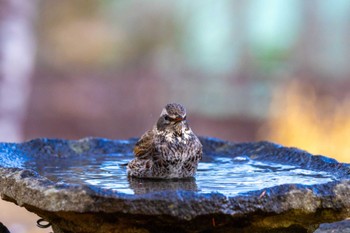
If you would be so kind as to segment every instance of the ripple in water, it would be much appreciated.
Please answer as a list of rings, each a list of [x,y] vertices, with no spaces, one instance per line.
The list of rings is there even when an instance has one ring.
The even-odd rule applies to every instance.
[[[202,161],[199,165],[196,177],[195,179],[176,180],[151,180],[128,178],[126,174],[126,167],[122,165],[131,160],[132,155],[112,154],[106,155],[89,155],[75,159],[63,159],[53,158],[49,160],[27,162],[26,167],[38,171],[39,174],[55,182],[97,186],[101,188],[109,189],[127,194],[138,194],[170,190],[190,190],[205,193],[219,192],[228,195],[235,195],[249,191],[253,191],[284,184],[293,184],[300,183],[306,185],[320,184],[329,182],[335,179],[331,174],[324,172],[318,172],[288,165],[284,165],[253,160],[243,156],[233,158],[223,157],[217,157],[210,161]]]

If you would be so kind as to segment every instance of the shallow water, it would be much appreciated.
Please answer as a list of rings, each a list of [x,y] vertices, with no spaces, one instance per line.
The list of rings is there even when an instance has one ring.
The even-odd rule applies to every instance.
[[[217,192],[231,196],[250,191],[258,190],[283,184],[300,184],[309,185],[325,183],[335,180],[335,177],[328,173],[302,169],[298,167],[273,163],[257,161],[244,156],[232,158],[226,157],[214,157],[200,163],[198,169],[195,179],[175,180],[150,180],[130,178],[127,177],[125,164],[132,158],[132,155],[112,154],[106,155],[88,155],[76,158],[53,158],[49,160],[31,161],[27,161],[24,167],[32,169],[36,171],[41,175],[55,182],[90,185],[112,190],[127,194],[139,194],[169,190],[191,190],[200,193],[206,193]]]

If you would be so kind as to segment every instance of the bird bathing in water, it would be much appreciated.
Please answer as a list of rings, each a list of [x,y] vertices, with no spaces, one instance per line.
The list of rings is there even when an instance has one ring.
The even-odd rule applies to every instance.
[[[144,178],[160,178],[164,179],[179,178],[193,177],[196,172],[198,164],[202,157],[202,145],[197,137],[193,132],[189,126],[186,119],[186,111],[183,105],[175,103],[171,103],[166,105],[162,111],[158,120],[152,129],[144,133],[135,145],[134,150],[135,158],[127,164],[127,172],[129,176]]]

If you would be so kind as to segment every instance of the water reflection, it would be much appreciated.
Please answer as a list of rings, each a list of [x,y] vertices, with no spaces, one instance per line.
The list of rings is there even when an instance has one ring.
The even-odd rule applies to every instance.
[[[230,195],[234,195],[245,192],[258,190],[284,184],[300,184],[309,185],[325,183],[329,182],[335,179],[331,174],[321,171],[315,171],[303,169],[295,166],[252,160],[244,156],[243,157],[229,158],[216,157],[213,162],[205,163],[201,163],[199,166],[199,171],[196,178],[200,191],[200,192],[207,193],[215,191]]]
[[[197,191],[198,189],[195,178],[179,179],[164,180],[158,179],[143,179],[131,177],[128,177],[129,185],[129,187],[133,190],[135,194],[142,194],[154,192],[171,191],[183,190],[184,191]]]

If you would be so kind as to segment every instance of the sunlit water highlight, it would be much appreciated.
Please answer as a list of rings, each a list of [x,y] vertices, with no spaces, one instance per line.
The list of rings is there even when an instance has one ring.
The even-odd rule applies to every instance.
[[[199,165],[197,174],[195,179],[191,180],[151,180],[129,179],[126,174],[126,167],[122,166],[132,159],[132,155],[112,154],[106,155],[88,155],[73,159],[71,158],[51,158],[50,160],[38,161],[28,161],[24,166],[36,171],[41,175],[55,182],[96,186],[100,188],[108,189],[127,194],[137,194],[169,190],[191,190],[200,193],[207,193],[218,192],[223,194],[232,196],[250,191],[260,190],[266,188],[284,184],[300,184],[309,185],[326,183],[335,180],[332,174],[325,172],[308,170],[289,165],[257,161],[244,156],[232,158],[226,157],[216,157],[208,161],[202,161]]]

